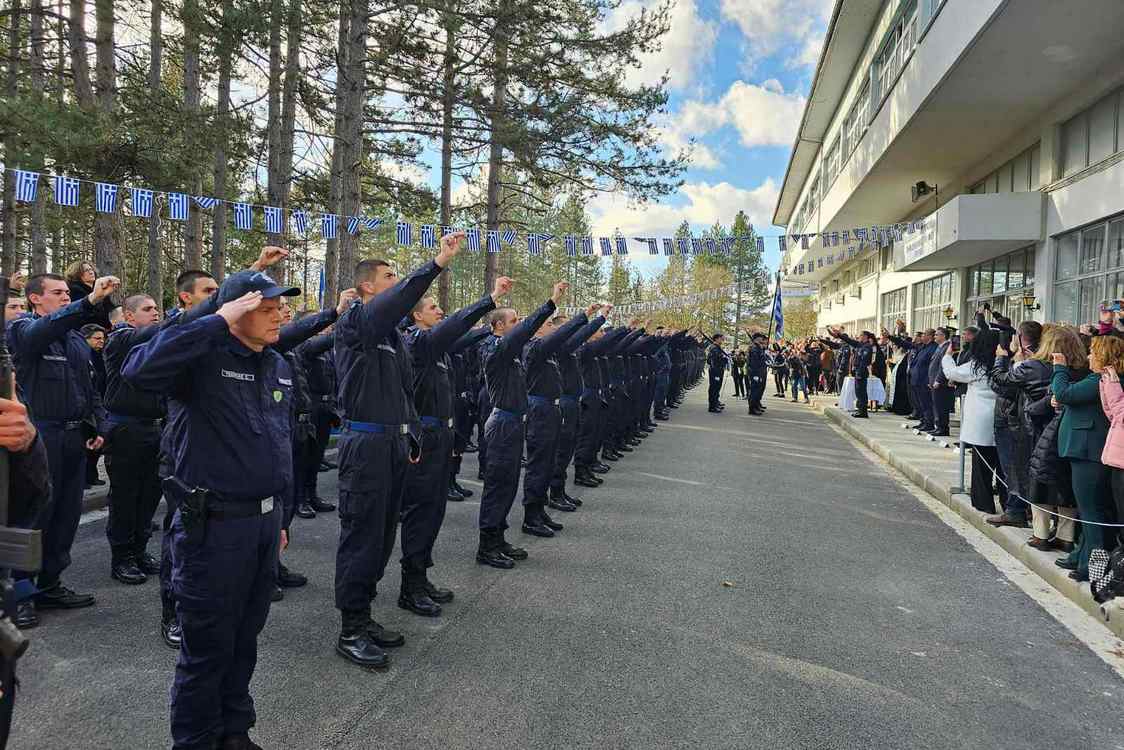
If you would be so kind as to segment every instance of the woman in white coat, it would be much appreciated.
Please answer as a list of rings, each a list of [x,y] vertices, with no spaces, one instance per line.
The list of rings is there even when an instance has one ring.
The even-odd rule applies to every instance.
[[[989,383],[989,374],[994,363],[998,337],[993,330],[980,330],[965,351],[965,361],[958,365],[951,347],[942,360],[942,371],[949,381],[968,385],[961,416],[960,441],[972,450],[971,487],[971,498],[974,509],[990,514],[996,511],[992,487],[993,471],[1001,480],[1005,479],[999,461],[995,438],[994,419],[996,396]],[[1005,486],[1000,482],[1000,494],[1005,496]]]

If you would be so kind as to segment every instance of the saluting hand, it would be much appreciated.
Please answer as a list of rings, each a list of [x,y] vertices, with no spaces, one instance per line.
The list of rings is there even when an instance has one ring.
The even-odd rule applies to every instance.
[[[559,281],[554,285],[551,297],[551,299],[556,306],[560,303],[570,287],[570,283],[563,281]]]
[[[494,302],[498,304],[499,299],[509,294],[513,288],[514,280],[506,276],[502,276],[495,279],[493,291],[491,296]]]
[[[607,319],[611,313],[613,309],[613,304],[606,302],[601,302],[601,315]]]
[[[34,425],[27,416],[27,409],[18,399],[14,375],[12,379],[12,399],[0,399],[0,446],[11,452],[20,453],[26,451],[34,441],[37,433]]]
[[[221,306],[217,313],[220,316],[227,322],[228,326],[232,325],[247,313],[259,307],[262,301],[262,296],[260,291],[254,291],[246,294]]]
[[[602,307],[600,303],[595,302],[587,307],[586,312],[587,318],[593,318],[598,312]]]
[[[250,267],[251,270],[258,271],[262,271],[288,257],[289,253],[287,249],[277,246],[267,245],[262,248],[258,258]]]
[[[105,276],[97,279],[94,284],[93,290],[88,297],[91,304],[97,304],[110,295],[119,288],[121,284],[120,279],[114,276]]]
[[[443,268],[447,267],[461,250],[462,242],[466,236],[464,231],[459,230],[443,236],[440,243],[440,250],[435,260],[436,264]]]
[[[344,314],[354,300],[359,298],[358,292],[354,287],[341,292],[339,296],[339,301],[336,309],[338,314],[340,315]]]

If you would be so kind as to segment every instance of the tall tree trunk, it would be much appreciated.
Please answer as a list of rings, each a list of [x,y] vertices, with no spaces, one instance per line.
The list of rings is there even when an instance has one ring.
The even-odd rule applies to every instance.
[[[95,0],[96,29],[95,44],[96,59],[97,107],[105,122],[111,122],[117,107],[117,94],[115,64],[115,17],[114,0]],[[125,270],[117,240],[115,214],[97,212],[95,216],[95,261],[99,274],[120,276],[123,280]],[[112,178],[112,154],[99,154],[98,176],[108,179]],[[120,211],[121,200],[117,205]]]
[[[200,10],[197,0],[184,0],[182,9],[183,17],[183,31],[184,103],[188,116],[188,153],[194,152],[192,132],[201,126],[201,87],[199,61],[199,32]],[[189,198],[189,213],[184,239],[184,269],[202,269],[202,216],[196,203]],[[192,197],[203,192],[200,172],[196,168],[191,184]]]
[[[227,144],[228,140],[231,80],[235,43],[231,20],[233,0],[223,0],[220,37],[218,49],[218,82],[216,119],[219,127],[219,132],[214,152],[214,191],[217,196],[225,198],[227,190]],[[211,273],[219,282],[225,277],[225,249],[226,237],[225,202],[215,205],[212,230]]]
[[[0,273],[10,276],[16,267],[15,174],[6,170],[3,174],[2,218],[0,224]],[[18,94],[19,57],[18,52],[20,46],[20,19],[21,13],[20,0],[12,0],[8,46],[8,63],[4,94],[13,102]],[[4,143],[4,159],[14,167],[17,148],[17,135],[14,129],[9,131]],[[41,183],[39,187],[40,193],[47,188]]]
[[[330,211],[337,214],[340,212],[343,188],[343,170],[345,151],[342,141],[347,103],[347,95],[341,80],[347,76],[350,11],[348,0],[341,0],[338,21],[335,111],[334,116],[332,163],[330,177]],[[339,239],[327,239],[325,253],[325,300],[335,299],[338,295],[340,277],[339,270]]]
[[[442,226],[449,226],[451,222],[452,200],[451,196],[453,119],[455,96],[455,68],[456,64],[454,0],[448,0],[443,21],[445,41],[443,64],[442,120],[440,173],[441,181],[441,196],[440,221]],[[446,310],[450,309],[449,301],[451,273],[442,273],[438,279],[438,296],[440,306]]]
[[[508,81],[508,50],[509,40],[506,30],[506,0],[501,0],[496,20],[493,69],[493,97],[490,114],[490,131],[486,219],[487,229],[498,229],[500,220],[500,206],[502,187],[501,176],[503,164],[503,133],[505,125],[505,100]],[[491,289],[497,276],[497,260],[499,254],[485,253],[485,270],[484,289]]]
[[[342,165],[343,170],[342,199],[340,207],[339,284],[343,290],[352,286],[354,273],[354,249],[357,237],[347,232],[345,225],[348,217],[358,215],[361,198],[360,176],[363,162],[363,114],[366,97],[366,50],[369,8],[369,0],[350,0],[350,15],[348,34],[348,58],[346,83],[347,107],[345,121],[345,159]]]
[[[32,0],[31,4],[30,49],[30,80],[33,95],[41,104],[44,98],[46,74],[45,65],[45,39],[43,17],[43,0]],[[43,273],[47,271],[46,238],[44,224],[45,218],[46,190],[41,190],[32,208],[30,226],[31,249],[29,266],[32,273]],[[41,153],[35,156],[34,168],[41,172],[45,163]]]
[[[281,206],[280,170],[281,154],[281,96],[283,72],[281,49],[282,18],[284,9],[283,0],[271,0],[269,14],[269,66],[267,96],[267,190],[269,206]],[[271,233],[267,237],[270,244],[277,244],[282,240],[280,235]]]
[[[159,305],[163,307],[163,262],[160,238],[160,216],[159,207],[154,205],[148,224],[147,247],[147,291]],[[161,89],[162,59],[162,0],[150,0],[150,62],[148,76],[149,92],[154,101],[158,100]]]
[[[282,208],[282,217],[286,216],[290,206],[290,198],[293,174],[297,88],[301,71],[300,60],[300,47],[302,35],[302,0],[289,0],[286,39],[285,69],[282,88],[280,155],[278,166],[280,201],[277,205]],[[278,241],[289,234],[287,221],[283,226],[283,233],[277,236]]]

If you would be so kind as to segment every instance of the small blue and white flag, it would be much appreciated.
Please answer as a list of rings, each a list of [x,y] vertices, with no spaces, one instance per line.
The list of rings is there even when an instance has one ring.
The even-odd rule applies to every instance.
[[[809,234],[805,234],[801,236],[801,249],[809,249],[809,238],[813,236]]]
[[[420,242],[422,247],[431,249],[436,247],[436,226],[431,224],[420,225]]]
[[[716,246],[716,242],[714,238],[708,237],[703,240],[706,253],[711,255],[715,254]]]
[[[338,224],[339,216],[334,214],[323,214],[321,218],[321,232],[324,239],[336,239],[338,236]]]
[[[583,256],[591,256],[594,254],[593,247],[593,238],[590,236],[585,236],[581,238],[581,251]]]
[[[117,209],[119,189],[117,185],[104,183],[96,183],[95,197],[96,211],[102,213],[115,213]]]
[[[307,234],[308,229],[309,215],[304,209],[299,209],[292,212],[291,217],[294,227],[301,236]]]
[[[824,259],[825,258],[821,257],[817,259],[817,267],[822,268],[824,264]]]
[[[688,256],[690,253],[690,242],[689,238],[677,238],[676,243],[679,255],[684,256]]]
[[[131,205],[132,215],[136,217],[147,218],[151,217],[153,208],[154,194],[151,189],[133,187],[131,190]]]
[[[360,227],[361,217],[357,216],[347,217],[346,225],[346,230],[348,234],[354,236],[358,234]]]
[[[756,236],[756,245],[758,252],[765,253],[765,242],[763,236]]]
[[[675,254],[675,250],[673,240],[670,238],[662,238],[663,252],[664,256],[672,256]]]
[[[567,257],[576,257],[577,253],[577,240],[576,236],[570,235],[564,235],[564,246]]]
[[[627,239],[621,236],[617,236],[615,241],[616,247],[616,251],[618,255],[628,255]]]
[[[729,237],[723,237],[718,242],[720,253],[725,256],[731,255],[731,248],[735,238]]]
[[[281,207],[267,206],[264,210],[266,232],[273,234],[281,234],[284,226]]]
[[[657,238],[651,237],[638,237],[634,240],[647,244],[650,255],[659,255],[659,248]]]
[[[527,237],[528,253],[531,255],[539,255],[542,253],[543,245],[554,237],[553,235],[541,233],[530,233]]]
[[[602,237],[599,240],[601,255],[604,256],[612,256],[612,244],[610,238]]]
[[[501,251],[500,240],[500,231],[497,229],[491,229],[486,231],[486,249],[488,253],[497,253]]]
[[[232,204],[235,227],[240,230],[250,230],[252,227],[252,206],[247,203],[236,202]]]
[[[704,250],[702,240],[701,238],[691,238],[691,254],[697,256],[702,255]]]
[[[820,233],[821,243],[822,247],[826,248],[830,246],[830,232],[826,231]]]
[[[849,229],[843,229],[841,235],[841,244],[848,245],[851,241],[851,233]]]
[[[786,244],[785,235],[778,235],[778,247],[779,251],[783,254],[786,250]]]
[[[517,232],[513,229],[505,229],[502,234],[502,243],[510,246],[514,245],[517,238]]]
[[[188,219],[188,196],[183,193],[167,193],[169,212],[169,216],[172,220],[185,221]]]
[[[79,206],[79,187],[80,183],[78,179],[64,176],[56,176],[54,186],[54,196],[56,205],[75,207]]]
[[[408,246],[412,244],[412,225],[408,222],[399,220],[396,225],[396,240],[398,245],[404,246]]]
[[[214,207],[219,203],[219,199],[213,197],[199,196],[195,196],[193,199],[196,204],[201,208],[206,209],[210,209]]]
[[[836,230],[831,232],[831,245],[834,247],[839,245],[840,241],[840,233]]]
[[[480,238],[480,230],[477,228],[469,228],[465,230],[466,236],[466,247],[469,252],[476,253],[480,252],[481,247]]]
[[[372,231],[378,228],[382,223],[382,219],[380,218],[364,217],[362,221],[365,228]]]
[[[854,237],[859,243],[859,247],[862,248],[865,244],[867,240],[867,228],[856,228],[853,232]]]
[[[31,203],[36,201],[39,179],[39,173],[21,170],[15,170],[15,199],[20,202],[24,202]]]

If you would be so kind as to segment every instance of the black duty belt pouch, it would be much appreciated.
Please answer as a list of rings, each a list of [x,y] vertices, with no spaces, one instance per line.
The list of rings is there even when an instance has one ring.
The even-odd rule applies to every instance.
[[[176,501],[186,536],[189,542],[196,545],[202,545],[205,539],[207,504],[207,491],[187,485],[176,477],[172,476],[167,478],[162,481],[164,493]]]

